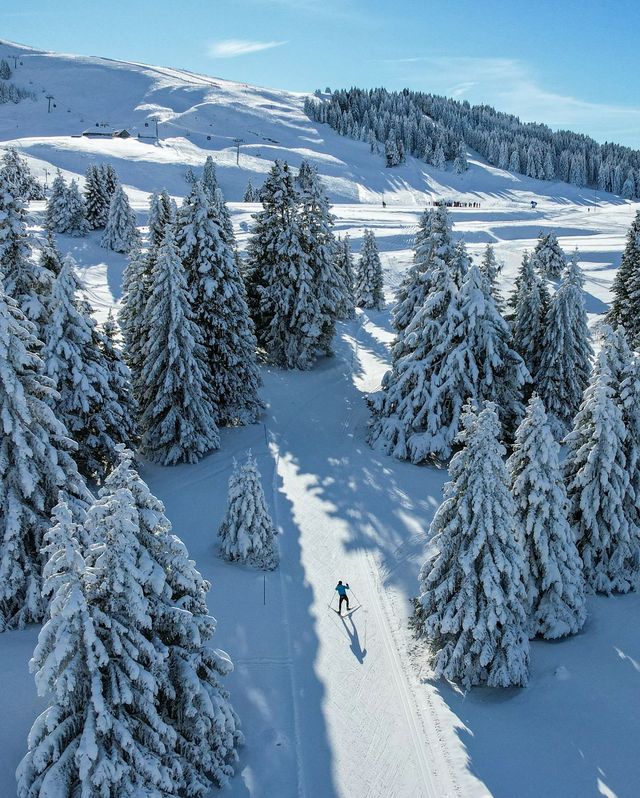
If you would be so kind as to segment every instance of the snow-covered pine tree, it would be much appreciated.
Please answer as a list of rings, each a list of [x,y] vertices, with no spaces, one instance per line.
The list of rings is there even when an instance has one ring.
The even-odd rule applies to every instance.
[[[354,273],[353,254],[351,248],[348,232],[343,238],[337,237],[335,245],[335,256],[336,267],[340,273],[344,289],[344,293],[339,304],[337,318],[344,320],[353,318],[355,314],[354,281]]]
[[[255,334],[248,308],[243,280],[238,270],[233,251],[227,242],[216,204],[209,201],[201,183],[197,180],[178,213],[177,230],[177,244],[186,275],[195,320],[199,327],[207,358],[205,377],[210,398],[215,408],[217,423],[226,425],[255,423],[263,406],[258,394],[261,378],[257,363]]]
[[[147,343],[147,304],[151,291],[151,279],[148,251],[135,247],[128,256],[128,262],[123,275],[123,289],[118,319],[122,332],[124,345],[123,350],[124,358],[130,372],[134,396],[139,399],[141,391],[141,377],[144,367],[144,354]]]
[[[150,199],[148,220],[149,240],[149,248],[152,253],[156,253],[162,244],[167,224],[174,222],[172,201],[165,189],[160,192],[155,192],[151,195]]]
[[[630,528],[624,502],[629,493],[630,480],[625,452],[627,433],[617,397],[618,391],[609,367],[609,354],[603,348],[597,358],[597,364],[579,410],[575,417],[573,429],[565,441],[568,451],[564,466],[565,481],[570,505],[570,521],[577,538],[578,550],[583,561],[586,584],[595,591],[609,594],[613,592],[628,592],[638,585],[638,571],[636,537]]]
[[[487,244],[479,265],[480,270],[486,278],[489,284],[496,306],[501,313],[504,313],[505,305],[498,283],[498,278],[502,269],[504,264],[498,261],[495,252],[494,248],[491,244]]]
[[[443,255],[430,258],[429,290],[422,305],[417,308],[412,320],[393,346],[393,368],[384,375],[381,392],[369,399],[373,410],[369,440],[373,447],[398,458],[413,460],[424,446],[414,447],[414,435],[425,434],[430,425],[438,421],[431,415],[431,378],[440,366],[444,355],[454,346],[456,329],[460,321],[458,302],[459,285],[456,281],[458,276],[452,264],[456,252],[449,243],[445,250],[439,249]],[[435,448],[433,453],[440,452],[445,459],[450,455],[450,444],[444,445],[434,440]],[[461,396],[457,414],[465,400]],[[451,442],[457,431],[457,426],[452,435]]]
[[[133,247],[139,243],[139,234],[136,227],[136,217],[130,206],[128,198],[121,185],[117,185],[110,202],[109,213],[104,233],[101,240],[101,246],[122,253],[129,253]]]
[[[65,232],[69,235],[76,237],[82,237],[88,232],[89,228],[86,217],[86,206],[75,179],[73,179],[67,187],[66,196],[67,209],[66,213],[67,221]]]
[[[396,304],[393,310],[393,325],[399,338],[412,320],[416,312],[423,304],[431,288],[431,275],[437,273],[443,263],[449,265],[453,262],[455,250],[451,235],[451,221],[445,205],[439,205],[433,209],[425,210],[420,221],[414,247],[413,263],[403,279],[396,298]]]
[[[629,478],[629,487],[626,498],[625,507],[625,513],[629,523],[632,536],[632,546],[635,553],[637,583],[640,587],[640,357],[631,351],[626,343],[623,332],[620,327],[617,334],[623,339],[624,347],[619,396],[623,418],[627,434],[625,451],[626,467]]]
[[[365,230],[362,248],[356,267],[355,287],[354,291],[356,304],[359,308],[382,310],[384,306],[383,275],[375,234],[370,230]]]
[[[555,232],[552,231],[547,234],[541,233],[537,244],[531,257],[534,266],[543,278],[559,278],[562,274],[566,267],[566,257],[558,242]]]
[[[40,346],[34,334],[35,329],[0,285],[0,414],[3,420],[3,434],[0,444],[0,505],[4,509],[0,516],[0,630],[42,620],[44,608],[41,598],[42,550],[44,535],[50,524],[50,514],[58,499],[58,490],[65,490],[77,508],[88,499],[88,492],[72,458],[73,446],[62,423],[55,417],[50,405],[56,398],[51,382],[44,374],[43,363],[38,354]]]
[[[561,285],[551,300],[546,316],[538,370],[536,390],[544,403],[552,429],[557,436],[562,437],[571,427],[572,420],[578,409],[591,372],[592,350],[583,293],[583,276],[577,260],[576,252],[563,273]]]
[[[65,180],[59,170],[52,183],[51,192],[50,196],[48,200],[45,215],[45,225],[48,230],[59,233],[64,233],[67,231],[69,222],[68,218],[67,185]]]
[[[431,376],[430,401],[428,427],[425,435],[415,435],[413,442],[414,455],[419,463],[433,452],[446,459],[459,429],[461,408],[466,400],[494,402],[503,427],[504,439],[511,440],[524,414],[522,399],[524,386],[531,380],[521,356],[514,350],[510,328],[497,309],[488,281],[476,265],[472,265],[465,276],[457,296],[459,321],[452,333],[444,326],[444,336],[437,343],[437,349],[444,355]]]
[[[536,385],[539,377],[540,363],[543,350],[543,339],[546,326],[546,317],[549,305],[550,299],[545,280],[532,270],[530,277],[527,281],[522,283],[518,291],[518,302],[516,306],[512,326],[514,347],[523,359],[532,378],[532,383]]]
[[[12,194],[26,202],[45,199],[44,189],[31,173],[26,160],[19,155],[15,147],[7,147],[4,152],[2,159],[2,167],[0,171],[0,182],[6,182]]]
[[[249,179],[243,198],[243,202],[247,203],[251,203],[259,201],[258,197],[256,196],[256,192],[250,180]]]
[[[466,149],[464,141],[460,141],[457,148],[455,158],[453,164],[453,169],[456,174],[461,174],[468,170],[468,164],[466,154]]]
[[[446,164],[446,160],[444,150],[442,146],[439,143],[435,148],[433,154],[432,160],[431,162],[434,167],[441,170],[445,168]]]
[[[506,451],[499,441],[500,425],[494,404],[489,403],[476,415],[467,410],[463,419],[462,450],[452,459],[450,469],[451,481],[446,485],[444,499],[431,524],[433,553],[424,564],[420,576],[421,594],[415,603],[416,609],[413,624],[417,634],[428,642],[432,654],[435,676],[461,682],[465,688],[480,684],[496,687],[523,686],[528,682],[529,650],[525,587],[523,579],[523,548],[515,532],[515,508],[509,489],[509,478],[503,458]]]
[[[640,212],[638,210],[627,234],[627,239],[620,266],[615,276],[612,288],[614,296],[608,316],[608,321],[615,326],[622,325],[625,329],[631,341],[635,341],[640,333],[640,287]]]
[[[66,503],[62,501],[53,509],[53,525],[46,535],[45,554],[49,556],[44,569],[43,599],[50,599],[48,620],[40,631],[30,667],[34,673],[38,694],[48,698],[48,706],[34,721],[28,739],[28,751],[16,770],[18,798],[45,798],[49,796],[72,796],[80,786],[81,780],[76,754],[81,750],[81,736],[86,727],[87,711],[92,699],[92,686],[97,688],[100,665],[106,663],[106,652],[98,638],[91,611],[88,605],[85,588],[86,566],[81,552],[80,529]]]
[[[115,168],[110,164],[102,164],[99,168],[101,169],[103,180],[103,184],[109,204],[119,184],[119,179]]]
[[[511,319],[514,315],[522,294],[527,293],[533,284],[536,273],[532,259],[526,249],[523,254],[521,264],[516,275],[513,291],[509,297],[507,303],[508,309],[505,315]]]
[[[258,342],[269,361],[285,368],[310,369],[316,360],[322,334],[322,309],[315,293],[314,275],[303,248],[303,236],[299,219],[299,201],[292,172],[286,162],[276,160],[262,189],[263,210],[254,216],[255,222],[248,248],[247,275],[247,287],[251,311],[255,322]]]
[[[138,403],[140,407],[141,449],[149,459],[167,465],[183,462],[195,463],[213,449],[219,448],[219,436],[215,418],[215,410],[209,399],[207,355],[202,343],[201,332],[194,319],[186,278],[171,225],[165,230],[165,239],[158,253],[147,309],[145,350],[142,354],[142,365]]]
[[[133,446],[138,438],[136,421],[138,409],[132,390],[132,380],[130,371],[125,363],[117,340],[119,336],[118,326],[110,309],[106,322],[97,333],[98,344],[103,357],[103,361],[106,369],[111,397],[105,404],[103,414],[108,425],[107,432],[110,437],[127,446]]]
[[[5,292],[12,297],[29,320],[39,324],[44,312],[44,304],[47,293],[47,274],[43,273],[38,263],[32,260],[28,240],[26,222],[26,211],[23,201],[17,196],[13,194],[7,181],[0,172],[0,269],[3,275]]]
[[[201,184],[209,201],[215,204],[216,198],[216,193],[219,187],[217,177],[215,163],[212,157],[209,154],[205,160],[201,182]]]
[[[259,471],[255,460],[249,453],[244,464],[239,464],[234,461],[234,469],[229,481],[228,501],[225,516],[218,530],[219,543],[222,556],[229,561],[236,561],[266,570],[271,570],[277,567],[279,559],[276,537],[276,530],[267,509]]]
[[[221,681],[233,668],[226,652],[210,647],[217,623],[209,614],[206,601],[210,585],[197,570],[182,541],[173,533],[163,505],[151,492],[134,468],[131,451],[121,450],[119,464],[105,481],[104,493],[125,489],[133,496],[137,520],[138,559],[150,576],[142,588],[150,605],[153,633],[167,649],[168,678],[161,683],[156,703],[163,719],[176,734],[176,745],[167,755],[181,768],[180,793],[193,796],[207,795],[213,785],[223,786],[232,774],[237,748],[243,741],[238,718],[229,701],[229,696]]]
[[[534,395],[529,402],[525,417],[517,431],[513,453],[507,463],[511,481],[511,490],[516,510],[516,531],[524,550],[524,570],[528,610],[531,624],[530,635],[552,639],[578,633],[586,621],[585,592],[582,564],[568,520],[568,506],[566,492],[559,462],[559,447],[548,425],[543,401]]]
[[[104,174],[101,168],[95,164],[91,164],[87,169],[85,176],[85,183],[84,196],[86,211],[86,218],[89,228],[93,230],[105,228],[107,222],[109,209],[110,199],[108,195],[104,180]]]
[[[319,354],[330,354],[333,338],[335,334],[335,323],[342,305],[348,301],[349,288],[346,284],[335,258],[336,244],[333,232],[334,217],[330,212],[328,199],[321,182],[316,169],[306,161],[302,161],[296,181],[298,189],[300,206],[300,227],[302,234],[302,245],[310,268],[314,276],[316,296],[320,304],[322,333],[318,340]]]
[[[165,574],[148,566],[152,565],[140,542],[138,509],[131,492],[125,488],[103,490],[87,512],[84,526],[87,537],[97,542],[87,551],[87,564],[77,581],[78,602],[70,607],[70,621],[76,607],[82,616],[73,624],[76,657],[60,656],[69,639],[59,635],[46,636],[36,651],[33,662],[43,691],[52,691],[60,703],[50,709],[52,724],[36,723],[36,735],[31,735],[43,750],[31,759],[37,774],[42,765],[61,769],[54,759],[63,751],[68,771],[62,771],[72,785],[72,795],[80,785],[87,796],[177,795],[182,783],[179,759],[175,754],[176,735],[159,710],[157,694],[169,678],[167,649],[153,633],[154,609],[145,590],[152,579],[160,590]],[[40,791],[34,794],[41,798],[48,794]]]
[[[223,230],[223,236],[227,244],[234,250],[236,249],[235,235],[230,215],[217,179],[215,164],[211,156],[207,156],[203,171],[202,182],[202,186],[209,202],[214,206],[214,210]]]
[[[55,414],[65,425],[78,447],[77,460],[81,473],[88,478],[104,479],[107,467],[115,461],[116,445],[120,442],[129,443],[123,437],[126,430],[118,428],[119,421],[127,412],[119,406],[109,384],[109,376],[103,355],[99,348],[96,327],[88,302],[80,297],[80,285],[71,256],[67,255],[63,261],[62,268],[53,284],[51,298],[51,314],[46,331],[42,354],[47,374],[53,381],[58,395],[51,401]]]

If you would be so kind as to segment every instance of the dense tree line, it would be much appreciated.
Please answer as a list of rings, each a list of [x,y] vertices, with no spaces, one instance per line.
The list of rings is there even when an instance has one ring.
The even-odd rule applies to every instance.
[[[521,122],[518,117],[500,112],[487,105],[471,105],[467,102],[411,90],[389,91],[382,88],[367,90],[351,88],[305,100],[305,111],[314,120],[328,124],[342,135],[369,143],[372,152],[383,152],[388,167],[402,163],[408,154],[441,169],[450,161],[456,173],[467,169],[465,150],[470,147],[497,167],[543,180],[559,180],[582,186],[589,186],[631,198],[640,197],[640,151],[612,143],[599,144],[588,136],[564,130],[554,132],[544,124]]]

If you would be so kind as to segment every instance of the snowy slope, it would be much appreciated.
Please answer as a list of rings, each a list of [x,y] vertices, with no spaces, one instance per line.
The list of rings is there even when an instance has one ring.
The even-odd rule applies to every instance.
[[[334,201],[375,203],[382,200],[405,205],[420,205],[429,197],[465,198],[493,206],[522,207],[534,199],[544,204],[593,203],[593,191],[565,184],[536,181],[495,168],[470,154],[471,169],[461,177],[408,158],[407,164],[391,170],[385,168],[381,157],[371,157],[368,145],[342,137],[326,125],[320,125],[308,119],[303,111],[304,95],[247,85],[179,70],[104,59],[49,53],[0,40],[0,57],[19,53],[21,57],[12,80],[36,93],[36,100],[0,108],[0,140],[12,141],[28,155],[67,170],[83,174],[88,163],[96,159],[111,161],[127,185],[147,194],[161,185],[177,195],[184,193],[184,170],[200,165],[210,153],[218,163],[220,183],[229,201],[241,200],[248,178],[260,186],[274,158],[281,157],[297,166],[303,157],[316,163]],[[107,124],[110,129],[127,128],[135,137],[129,140],[84,138],[79,135],[97,124]],[[156,117],[159,121],[160,142],[136,137],[154,134]],[[239,162],[236,166],[235,137],[243,140]],[[54,96],[52,112],[47,114],[47,94]]]
[[[446,798],[453,796],[512,798],[635,798],[640,783],[638,693],[640,646],[637,631],[639,596],[591,599],[588,627],[573,640],[532,644],[532,682],[526,690],[475,690],[466,695],[429,680],[423,653],[413,648],[405,625],[426,548],[428,526],[441,497],[446,471],[400,463],[371,451],[364,441],[368,415],[362,395],[377,388],[389,361],[389,310],[363,313],[339,327],[335,356],[307,374],[264,369],[266,410],[262,424],[223,432],[222,449],[195,466],[168,468],[146,465],[143,472],[205,576],[212,580],[211,609],[220,621],[215,643],[229,650],[237,668],[228,682],[248,740],[228,796],[247,798]],[[453,211],[454,230],[476,255],[489,242],[505,262],[504,287],[508,291],[524,248],[533,248],[540,229],[555,228],[566,251],[578,246],[585,271],[587,307],[594,323],[607,308],[611,283],[636,205],[605,196],[594,213],[592,192],[511,175],[477,161],[460,177],[413,162],[389,171],[361,145],[307,120],[302,111],[302,97],[162,68],[22,49],[15,80],[39,93],[37,102],[0,107],[0,140],[16,142],[40,171],[57,167],[81,176],[92,159],[112,161],[127,186],[142,226],[146,221],[146,195],[163,186],[179,197],[185,194],[184,171],[213,154],[242,248],[256,207],[238,202],[249,177],[258,186],[274,157],[315,159],[333,197],[337,231],[349,233],[357,250],[366,226],[375,231],[382,254],[388,299],[410,261],[412,240],[427,195],[480,201],[482,208]],[[280,530],[281,568],[264,576],[216,558],[215,533],[222,516],[232,461],[250,447],[258,459],[270,508]],[[0,797],[15,795],[14,771],[40,703],[27,667],[38,629],[0,635]],[[99,248],[99,232],[80,240],[59,235],[60,248],[73,253],[99,316],[119,300],[124,257]],[[138,132],[158,113],[162,142],[75,138],[97,120]],[[327,607],[337,579],[349,581],[363,606],[343,620]],[[43,204],[31,204],[31,233],[41,232]],[[236,167],[233,137],[246,139]],[[47,115],[45,93],[55,95],[57,108]],[[0,43],[0,57],[19,48]],[[380,207],[383,189],[389,206]]]

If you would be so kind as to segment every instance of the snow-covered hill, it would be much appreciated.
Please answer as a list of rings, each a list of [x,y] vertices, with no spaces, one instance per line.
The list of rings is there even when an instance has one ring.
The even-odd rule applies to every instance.
[[[0,140],[12,141],[30,156],[66,170],[83,173],[87,164],[95,157],[113,163],[125,184],[146,194],[162,185],[175,195],[184,193],[184,173],[189,166],[198,167],[210,153],[217,163],[219,180],[228,200],[240,201],[249,178],[259,186],[274,158],[286,158],[296,167],[302,158],[311,159],[321,172],[333,201],[379,203],[382,198],[393,204],[422,205],[429,197],[462,199],[494,206],[524,207],[533,199],[544,205],[563,203],[592,204],[594,191],[564,184],[537,181],[492,167],[470,153],[470,170],[462,175],[437,169],[410,158],[405,165],[389,170],[384,167],[383,158],[370,155],[368,144],[341,137],[328,126],[311,121],[303,112],[304,95],[262,88],[178,70],[99,58],[49,53],[0,40],[0,56],[20,55],[12,80],[36,94],[36,100],[0,108]],[[129,140],[81,137],[85,130],[100,131],[126,129],[133,135]],[[242,138],[239,162],[234,141]],[[155,141],[155,119],[161,141]]]
[[[450,798],[554,798],[636,798],[640,776],[636,747],[640,726],[636,709],[640,655],[637,628],[639,596],[589,599],[590,619],[583,633],[568,641],[532,644],[532,682],[526,690],[475,690],[465,696],[444,684],[427,682],[423,656],[411,653],[406,621],[426,548],[428,525],[441,498],[446,472],[397,462],[371,451],[364,441],[368,415],[362,394],[377,388],[389,361],[389,311],[364,313],[339,327],[335,356],[307,374],[264,368],[266,411],[262,424],[223,431],[222,449],[197,465],[168,468],[143,465],[143,475],[166,504],[168,514],[205,576],[212,581],[211,607],[219,622],[215,643],[229,650],[237,668],[228,682],[248,740],[228,795],[256,798]],[[471,169],[461,177],[412,161],[391,171],[363,145],[305,118],[300,95],[254,87],[165,68],[43,52],[0,41],[0,57],[20,53],[14,81],[36,92],[38,100],[0,106],[0,142],[14,142],[41,176],[57,167],[80,176],[92,160],[115,165],[144,226],[148,192],[164,186],[178,198],[186,192],[184,172],[213,154],[242,248],[256,207],[239,202],[249,177],[258,186],[276,156],[297,164],[305,156],[315,161],[334,201],[337,231],[349,233],[357,250],[365,227],[375,230],[383,259],[388,300],[411,258],[412,239],[424,202],[436,197],[479,202],[480,208],[453,210],[454,230],[476,255],[489,242],[505,262],[504,289],[510,285],[524,248],[532,248],[541,228],[555,228],[566,251],[578,246],[586,277],[587,306],[593,322],[607,309],[611,282],[636,205],[605,195],[593,209],[593,192],[508,174],[471,157]],[[257,456],[273,517],[280,529],[281,568],[266,576],[220,561],[215,552],[215,532],[222,517],[231,461],[249,449]],[[26,734],[40,705],[27,665],[38,629],[0,635],[0,796],[15,795],[14,770],[25,749]],[[98,232],[81,239],[59,236],[61,249],[72,252],[100,315],[119,300],[124,257],[100,248]],[[326,608],[337,578],[348,579],[363,606],[344,621]],[[97,122],[132,131],[130,140],[80,137]],[[31,231],[40,233],[43,203],[31,203]],[[136,138],[154,131],[157,115],[161,141]],[[236,165],[235,137],[244,139]],[[49,115],[47,94],[56,99]]]

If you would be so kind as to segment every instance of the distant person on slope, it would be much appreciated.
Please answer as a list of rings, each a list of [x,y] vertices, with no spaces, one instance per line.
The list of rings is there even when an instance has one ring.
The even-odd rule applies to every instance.
[[[347,593],[348,588],[349,590],[349,583],[343,584],[340,579],[335,589],[339,595],[339,604],[338,613],[341,614],[341,608],[343,601],[346,602],[347,612],[350,609],[349,604],[349,599]]]

